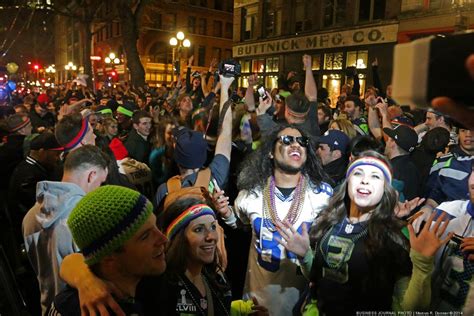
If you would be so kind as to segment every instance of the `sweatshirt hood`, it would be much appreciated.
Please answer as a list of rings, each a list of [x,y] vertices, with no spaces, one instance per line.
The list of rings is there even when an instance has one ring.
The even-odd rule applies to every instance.
[[[37,184],[36,199],[40,209],[36,216],[38,221],[43,228],[47,228],[60,219],[67,218],[74,207],[85,194],[82,188],[73,183],[62,182],[42,181]]]

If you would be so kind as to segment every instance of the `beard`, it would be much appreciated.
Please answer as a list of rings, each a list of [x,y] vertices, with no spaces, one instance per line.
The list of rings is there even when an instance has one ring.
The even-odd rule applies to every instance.
[[[292,175],[294,175],[302,171],[303,167],[303,165],[296,167],[290,165],[284,162],[274,159],[274,164],[275,168],[277,168],[281,170],[285,173]]]

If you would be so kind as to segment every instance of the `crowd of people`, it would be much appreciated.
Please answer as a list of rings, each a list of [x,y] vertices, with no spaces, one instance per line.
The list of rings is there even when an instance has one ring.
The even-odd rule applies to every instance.
[[[334,105],[325,89],[316,87],[310,55],[302,55],[303,78],[292,70],[280,78],[277,88],[258,94],[258,75],[249,76],[247,88],[237,87],[235,77],[226,74],[214,75],[218,61],[212,60],[207,73],[193,72],[193,57],[189,58],[185,75],[170,86],[132,88],[126,83],[92,92],[84,77],[38,93],[13,93],[10,105],[2,106],[0,162],[4,247],[10,255],[12,268],[26,264],[20,254],[24,253],[39,284],[23,290],[30,312],[45,315],[353,315],[359,312],[388,311],[456,311],[470,313],[474,310],[473,270],[474,261],[474,128],[439,111],[437,107],[424,110],[398,104],[392,98],[390,85],[383,87],[378,75],[378,61],[372,63],[373,84],[362,91],[355,70],[351,75],[351,84],[344,85]]]

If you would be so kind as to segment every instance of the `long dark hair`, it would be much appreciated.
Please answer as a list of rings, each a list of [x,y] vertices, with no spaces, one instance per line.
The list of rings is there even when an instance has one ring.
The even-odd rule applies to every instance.
[[[409,249],[409,242],[401,232],[404,223],[395,216],[394,210],[397,203],[398,196],[394,188],[386,181],[384,184],[384,192],[380,202],[374,209],[372,214],[368,221],[368,236],[366,240],[367,252],[368,256],[374,256],[387,247],[386,242],[388,238],[397,243],[406,249]],[[348,181],[346,177],[340,188],[330,200],[328,206],[320,214],[316,219],[314,224],[310,232],[311,243],[313,247],[321,242],[322,238],[328,229],[344,220],[348,213],[351,202],[347,191]],[[367,157],[373,157],[382,160],[390,167],[389,161],[382,155],[374,151],[370,150],[361,153],[358,158]]]
[[[305,165],[303,166],[302,173],[309,177],[313,184],[319,186],[322,181],[330,182],[326,173],[323,171],[321,162],[315,151],[315,140],[310,137],[308,132],[299,126],[292,124],[278,124],[262,141],[261,147],[248,156],[242,164],[241,170],[238,177],[237,184],[239,190],[247,190],[254,193],[264,188],[268,179],[273,173],[274,164],[273,160],[269,158],[269,154],[273,154],[278,134],[283,130],[287,128],[298,130],[302,136],[309,137],[310,141],[309,145],[306,149],[307,155],[307,159]]]
[[[173,239],[169,240],[166,253],[167,268],[166,273],[168,274],[184,274],[187,267],[190,249],[189,243],[185,235],[185,229],[181,229]],[[194,205],[203,203],[202,200],[191,198],[181,198],[172,203],[160,215],[158,219],[158,224],[161,230],[165,231],[172,222],[185,210]],[[213,262],[204,266],[203,271],[210,281],[219,288],[223,286],[217,282],[218,273],[222,273],[222,270],[217,261],[218,250],[217,247]]]

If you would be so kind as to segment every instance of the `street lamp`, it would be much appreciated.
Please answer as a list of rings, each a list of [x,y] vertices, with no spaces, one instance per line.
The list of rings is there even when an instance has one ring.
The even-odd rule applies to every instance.
[[[115,68],[115,65],[119,65],[122,62],[120,58],[116,57],[115,53],[111,52],[108,56],[104,58],[104,61],[108,68],[109,65],[111,65],[112,70],[110,74],[111,74],[111,79],[113,80],[117,80],[118,78],[118,72]],[[104,73],[105,75],[105,71],[104,69]],[[106,77],[107,79],[107,75],[106,73]]]
[[[191,46],[191,44],[190,40],[185,38],[185,34],[181,31],[179,31],[176,35],[176,37],[174,37],[170,38],[169,43],[172,47],[172,56],[173,64],[174,66],[175,62],[180,63],[182,47],[183,47],[187,48]],[[172,78],[172,83],[174,80],[174,72],[173,70],[171,74]],[[176,48],[178,53],[177,60],[176,58]]]
[[[45,69],[45,70],[48,75],[48,80],[52,79],[51,78],[50,76],[52,75],[53,77],[56,72],[55,65],[53,64],[49,66]]]
[[[69,73],[70,75],[69,71],[75,71],[77,70],[77,66],[72,63],[74,62],[68,62],[67,66],[66,64],[65,66],[65,70],[66,70],[68,75],[68,79],[70,79],[69,76],[70,78]]]
[[[110,53],[108,57],[105,57],[104,61],[106,62],[104,63],[111,64],[120,64],[120,60],[114,53]]]

